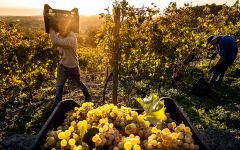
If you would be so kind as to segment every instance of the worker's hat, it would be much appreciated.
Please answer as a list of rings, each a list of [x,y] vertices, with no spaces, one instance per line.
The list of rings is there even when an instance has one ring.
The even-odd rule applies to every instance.
[[[208,44],[212,41],[216,39],[218,36],[212,35],[210,36],[209,36],[207,40],[207,44]]]

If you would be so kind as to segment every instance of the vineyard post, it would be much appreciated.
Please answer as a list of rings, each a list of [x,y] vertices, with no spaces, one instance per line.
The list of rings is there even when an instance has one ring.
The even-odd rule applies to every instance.
[[[112,97],[113,101],[113,104],[117,104],[117,100],[118,92],[117,93],[118,87],[118,64],[120,44],[120,39],[119,35],[120,27],[120,9],[119,5],[115,5],[113,8],[114,21],[115,25],[113,31],[114,44],[113,51],[112,59],[113,67],[113,93]]]

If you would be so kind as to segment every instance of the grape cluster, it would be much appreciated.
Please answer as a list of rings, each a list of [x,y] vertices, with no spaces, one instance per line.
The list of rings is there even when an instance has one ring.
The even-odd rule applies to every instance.
[[[105,148],[115,150],[142,150],[171,149],[181,149],[198,150],[199,148],[194,142],[192,135],[191,129],[182,123],[178,125],[171,119],[170,114],[166,114],[167,120],[163,122],[159,122],[155,127],[148,121],[146,113],[139,114],[135,111],[128,107],[123,107],[119,108],[112,104],[106,104],[102,106],[98,107],[94,109],[93,103],[88,102],[79,107],[80,108],[75,107],[71,112],[66,113],[66,118],[61,126],[58,127],[56,131],[49,131],[44,145],[46,149],[56,150],[58,149],[85,150],[89,149],[89,145],[83,140],[84,134],[86,134],[89,130],[94,128],[98,130],[91,138],[95,148],[98,149]]]
[[[112,147],[120,142],[122,138],[122,136],[116,128],[114,128],[114,124],[113,123],[109,123],[107,118],[103,119],[100,119],[99,122],[98,126],[99,130],[99,133],[94,136],[93,135],[92,141],[94,142],[96,147],[101,147],[105,146]]]
[[[183,149],[196,150],[200,148],[196,145],[194,145],[192,135],[191,129],[188,127],[187,127],[182,123],[178,126],[173,122],[168,124],[168,128],[163,128],[165,129],[160,130],[155,127],[152,128],[152,133],[148,138],[148,139],[143,141],[145,149],[168,149],[166,148],[175,149]]]

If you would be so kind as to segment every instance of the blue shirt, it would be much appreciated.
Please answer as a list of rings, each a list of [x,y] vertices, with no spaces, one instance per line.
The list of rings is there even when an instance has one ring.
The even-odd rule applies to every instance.
[[[226,35],[222,36],[221,35],[217,43],[218,45],[219,51],[219,55],[225,60],[230,64],[228,65],[232,65],[234,61],[236,58],[238,52],[238,48],[236,40],[233,37]]]

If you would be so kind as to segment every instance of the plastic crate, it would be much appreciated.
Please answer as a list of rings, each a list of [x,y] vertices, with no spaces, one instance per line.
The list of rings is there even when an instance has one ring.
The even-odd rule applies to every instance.
[[[31,148],[31,150],[39,150],[44,149],[43,147],[47,132],[52,129],[56,129],[58,126],[62,124],[65,118],[65,113],[75,108],[81,106],[73,100],[64,100],[59,103],[54,110],[40,131],[35,140]],[[196,144],[199,146],[200,150],[209,150],[208,146],[204,143],[200,135],[197,130],[192,124],[190,120],[183,111],[179,105],[176,101],[170,98],[166,97],[164,97],[160,98],[165,100],[164,101],[166,108],[166,112],[170,113],[172,119],[176,121],[177,125],[178,124],[182,122],[186,125],[190,127],[193,134],[193,138]],[[141,109],[136,109],[136,111],[140,112],[144,111]]]
[[[49,28],[51,27],[57,31],[58,31],[58,26],[57,28],[58,20],[60,19],[71,20],[70,24],[69,25],[70,30],[75,33],[79,33],[79,17],[78,10],[79,9],[75,8],[71,10],[65,10],[55,9],[51,8],[48,4],[45,4],[43,13],[45,25],[45,30],[48,34],[49,32]]]

